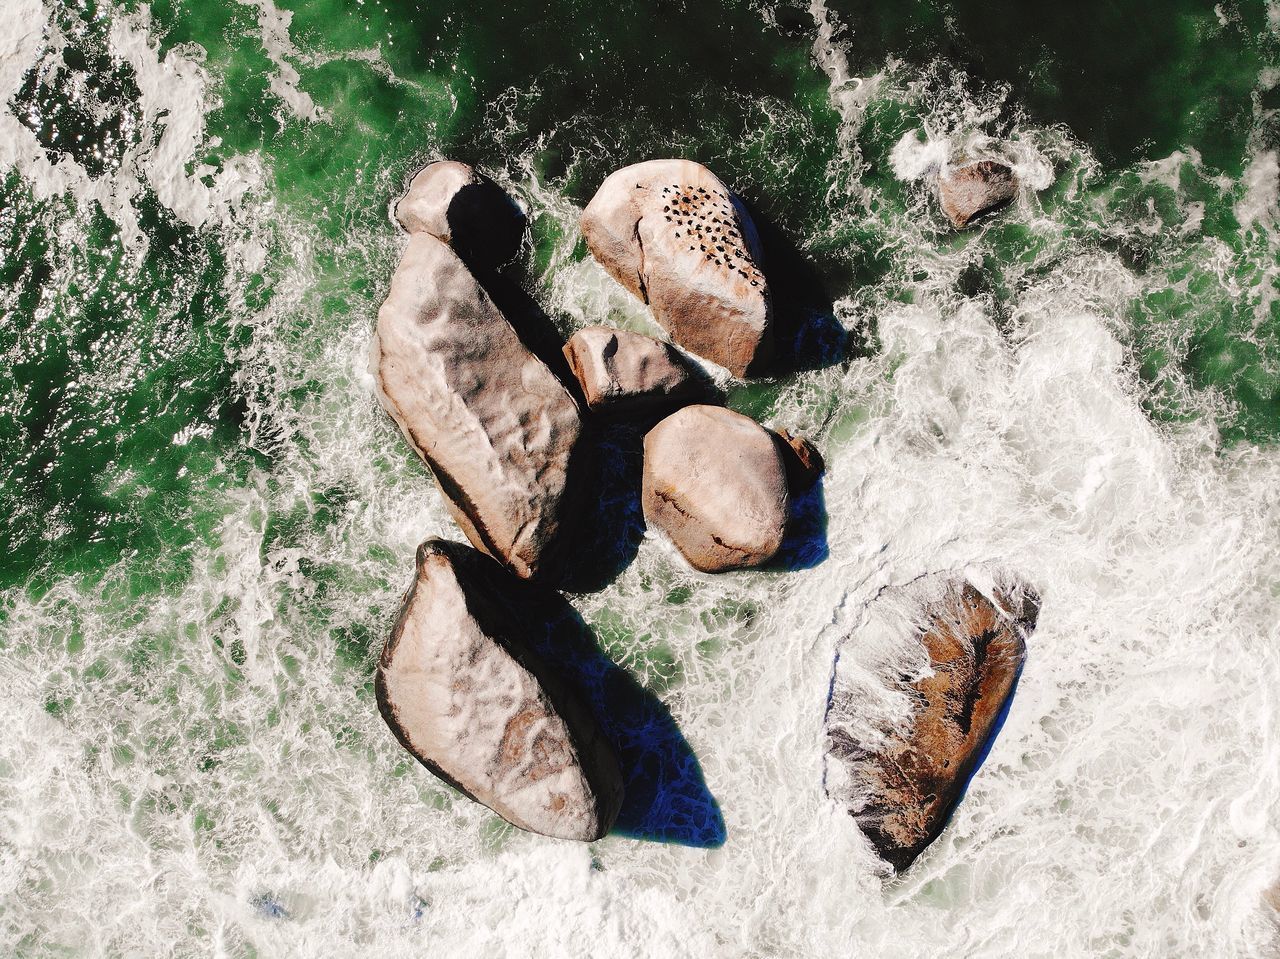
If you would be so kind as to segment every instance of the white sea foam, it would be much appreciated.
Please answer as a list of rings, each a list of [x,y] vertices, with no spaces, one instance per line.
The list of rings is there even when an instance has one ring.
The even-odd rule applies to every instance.
[[[606,592],[574,599],[588,621],[628,637],[609,651],[662,695],[698,758],[727,825],[726,845],[709,851],[611,837],[589,849],[514,833],[409,762],[376,716],[364,666],[343,661],[341,644],[378,644],[411,573],[414,544],[433,532],[456,537],[432,486],[378,409],[362,364],[379,289],[351,295],[346,313],[325,310],[311,229],[238,184],[203,189],[184,167],[198,157],[210,87],[195,50],[158,55],[141,19],[113,26],[113,45],[138,69],[151,145],[102,187],[108,200],[142,177],[188,222],[247,221],[247,235],[228,229],[233,281],[270,267],[276,293],[253,327],[240,372],[251,403],[247,441],[272,462],[212,497],[221,516],[183,588],[134,609],[127,561],[95,580],[61,580],[46,594],[8,596],[0,660],[0,896],[0,944],[13,953],[284,955],[709,956],[1261,956],[1277,934],[1260,896],[1280,875],[1280,740],[1277,733],[1280,455],[1244,444],[1222,451],[1208,421],[1161,428],[1143,413],[1127,354],[1122,308],[1147,283],[1110,254],[1055,241],[1023,274],[1006,323],[953,291],[972,250],[940,250],[909,214],[883,220],[914,301],[854,290],[840,313],[872,314],[882,349],[878,355],[803,375],[785,389],[781,416],[816,435],[827,459],[828,560],[810,570],[704,576],[675,563],[652,541]],[[859,628],[880,591],[933,571],[1008,568],[1041,591],[1043,608],[1008,720],[949,829],[902,880],[889,883],[851,820],[822,795],[822,720],[836,642]],[[512,186],[562,230],[545,292],[554,311],[574,323],[648,321],[595,265],[573,261],[577,210],[529,172]],[[34,193],[85,196],[100,187],[29,146],[3,111],[0,142]],[[368,276],[389,277],[399,242],[389,229],[346,237],[342,254]],[[41,54],[38,3],[0,26],[0,48],[29,65]],[[1052,131],[1024,129],[1023,139],[1056,170],[1088,168]],[[951,127],[914,141],[940,156]],[[840,90],[848,84],[833,46],[825,62]],[[957,93],[950,115],[978,109]],[[289,250],[285,263],[267,262],[266,249]],[[18,79],[0,56],[6,92]],[[128,201],[107,210],[129,224]],[[923,166],[904,154],[902,177]]]

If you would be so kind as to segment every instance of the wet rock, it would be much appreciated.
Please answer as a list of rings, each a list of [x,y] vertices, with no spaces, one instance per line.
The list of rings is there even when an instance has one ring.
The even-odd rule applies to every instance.
[[[564,353],[581,387],[589,408],[595,412],[625,415],[674,408],[697,398],[702,387],[687,363],[671,345],[638,333],[594,325],[577,331],[564,347]]]
[[[556,572],[558,553],[575,512],[572,481],[576,472],[575,448],[582,428],[579,410],[560,382],[525,346],[469,270],[447,245],[426,232],[412,235],[379,315],[370,362],[382,403],[435,476],[455,520],[471,542],[525,578]]]
[[[643,510],[648,525],[663,530],[693,567],[708,573],[762,565],[774,557],[782,543],[788,519],[789,495],[785,467],[775,436],[748,417],[720,407],[697,405],[683,408],[660,422],[645,436],[642,493]]]
[[[586,705],[562,685],[560,670],[536,655],[532,644],[538,606],[520,601],[533,587],[515,580],[490,559],[464,545],[433,538],[418,548],[416,576],[377,666],[375,688],[380,711],[401,744],[432,772],[517,827],[556,838],[593,841],[609,832],[624,797],[619,763]]]
[[[997,728],[1026,656],[1025,637],[1034,627],[1038,606],[1033,592],[1019,586],[997,591],[995,604],[967,581],[933,579],[881,595],[860,634],[846,638],[839,646],[826,723],[826,790],[832,798],[846,806],[879,854],[901,872],[942,832]],[[867,666],[852,649],[854,643],[865,649],[891,647],[901,651],[891,670],[899,675],[890,688],[911,712],[904,721],[887,728],[873,728],[865,713],[868,702],[886,706],[885,689],[867,688]]]
[[[811,488],[825,470],[825,464],[819,451],[806,437],[792,435],[788,430],[782,429],[777,434],[784,445],[783,457],[788,479],[789,486],[793,494],[803,492]]]
[[[466,164],[454,161],[439,161],[427,165],[415,175],[406,194],[398,203],[395,210],[396,219],[408,233],[427,233],[449,244],[463,261],[473,270],[489,270],[508,262],[516,256],[523,241],[527,221],[522,210],[496,183]]]
[[[1003,164],[985,160],[961,166],[949,168],[938,179],[938,193],[941,207],[956,228],[964,228],[976,218],[1006,205],[1015,197],[1018,189],[1018,182],[1011,168]]]
[[[772,349],[772,308],[768,287],[760,266],[762,260],[759,239],[742,202],[713,174],[700,164],[683,160],[654,160],[627,167],[608,177],[582,214],[582,232],[594,256],[614,278],[650,306],[656,319],[680,346],[743,377],[769,361]]]

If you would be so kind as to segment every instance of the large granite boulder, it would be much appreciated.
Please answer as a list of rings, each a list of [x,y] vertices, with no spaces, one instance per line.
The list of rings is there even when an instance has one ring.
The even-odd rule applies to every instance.
[[[964,228],[977,218],[1006,205],[1017,195],[1018,180],[1009,166],[992,161],[984,160],[965,165],[945,169],[938,179],[937,186],[940,204],[944,212],[956,228]]]
[[[1025,660],[1025,636],[1033,629],[1038,609],[1036,596],[1022,586],[998,591],[993,602],[966,580],[928,580],[881,595],[861,635],[847,637],[838,648],[826,722],[827,759],[825,781],[828,795],[846,806],[879,854],[901,872],[942,832],[996,730]],[[868,689],[868,664],[849,648],[855,643],[866,649],[896,650],[883,669],[894,676],[889,688],[909,703],[910,715],[878,726],[866,713],[867,703],[886,704],[885,688]]]
[[[469,270],[446,244],[428,233],[413,234],[391,282],[390,293],[380,310],[370,361],[382,403],[433,472],[455,520],[473,544],[498,559],[523,578],[555,572],[558,549],[575,508],[570,502],[575,447],[582,428],[579,410],[558,379],[526,347]]]
[[[789,511],[788,480],[777,437],[748,417],[721,407],[696,405],[685,407],[661,421],[645,436],[642,487],[643,511],[648,524],[664,532],[692,566],[706,573],[758,566],[769,561],[777,553],[785,535]]]
[[[677,344],[742,376],[768,361],[772,352],[771,299],[760,265],[762,261],[759,239],[742,202],[708,169],[689,160],[653,160],[624,168],[608,177],[582,214],[581,227],[591,252],[615,279],[650,306],[655,317]]]
[[[594,412],[629,415],[672,409],[697,398],[702,391],[700,383],[687,363],[671,345],[639,333],[599,326],[592,326],[576,331],[564,347],[564,353],[581,387],[588,406]]]
[[[449,244],[464,262],[474,270],[489,270],[508,262],[517,255],[523,240],[527,220],[522,210],[496,183],[466,164],[454,161],[439,161],[427,165],[415,175],[406,194],[395,206],[396,221],[410,234],[425,232]]]
[[[518,827],[557,838],[593,841],[609,832],[623,799],[623,782],[617,759],[586,705],[564,686],[558,669],[535,654],[532,644],[537,612],[519,601],[533,587],[515,580],[490,559],[464,545],[433,538],[418,548],[416,576],[377,666],[375,688],[380,711],[401,744],[436,775]]]

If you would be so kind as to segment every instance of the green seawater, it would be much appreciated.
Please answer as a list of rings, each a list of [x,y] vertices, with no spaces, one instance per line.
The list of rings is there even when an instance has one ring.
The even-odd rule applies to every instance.
[[[976,309],[1014,346],[1036,311],[1098,314],[1118,348],[1115,377],[1156,437],[1196,437],[1205,463],[1249,464],[1271,456],[1280,437],[1280,315],[1275,152],[1280,149],[1280,14],[1262,2],[1095,2],[1053,5],[946,0],[785,5],[766,2],[469,3],[344,0],[161,0],[116,4],[32,0],[8,28],[8,133],[22,159],[0,170],[0,673],[15,695],[0,773],[6,840],[0,840],[0,951],[13,955],[144,954],[167,942],[180,954],[325,954],[325,943],[391,952],[398,926],[366,901],[307,892],[305,876],[334,889],[390,860],[427,873],[501,856],[514,832],[430,778],[387,738],[374,702],[370,675],[422,537],[455,534],[426,475],[371,396],[363,354],[400,248],[388,208],[423,162],[444,157],[472,162],[503,183],[530,211],[531,237],[512,273],[563,332],[597,321],[647,329],[642,309],[593,273],[575,217],[610,171],[647,158],[676,155],[704,162],[746,199],[776,256],[780,330],[789,361],[776,377],[732,387],[728,404],[761,420],[800,426],[837,462],[894,416],[901,363],[880,335],[883,316],[909,306],[945,317]],[[765,611],[808,573],[717,586],[649,553],[603,592],[575,599],[605,652],[685,723],[714,792],[743,770],[714,746],[715,710],[759,674],[751,649],[786,628]],[[1053,171],[1049,183],[976,231],[948,231],[921,182],[904,179],[893,158],[906,137],[961,140],[975,132],[1025,145]],[[748,947],[730,936],[725,954],[801,954],[803,947],[775,932]],[[144,879],[142,919],[93,918],[92,902],[117,911]],[[1131,955],[1132,931],[1104,931],[1093,955]],[[857,80],[834,87],[821,61],[833,49]],[[729,844],[766,820],[738,821],[722,790]],[[282,915],[326,933],[255,932]],[[833,532],[828,571],[856,565]],[[826,513],[855,508],[827,489]]]

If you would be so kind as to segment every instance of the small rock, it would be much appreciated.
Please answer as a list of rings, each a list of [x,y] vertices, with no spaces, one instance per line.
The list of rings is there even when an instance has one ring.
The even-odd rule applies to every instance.
[[[449,244],[463,261],[473,270],[489,270],[505,264],[516,256],[522,244],[526,226],[526,218],[519,206],[493,181],[466,164],[454,161],[438,161],[428,165],[416,174],[406,194],[397,204],[395,214],[400,225],[410,234],[425,232]]]
[[[1018,182],[1010,166],[985,160],[958,167],[947,169],[938,179],[938,194],[943,211],[957,228],[963,228],[981,215],[995,210],[1009,203],[1017,194]]]
[[[772,308],[768,286],[760,266],[762,260],[759,239],[742,202],[706,167],[688,160],[652,160],[619,170],[607,178],[582,214],[582,232],[593,255],[615,279],[650,306],[655,318],[680,346],[723,367],[742,377],[769,359],[772,349]]]
[[[456,522],[474,545],[508,565],[518,575],[525,578],[550,572],[558,564],[553,556],[576,516],[571,481],[582,423],[578,407],[557,378],[526,347],[469,270],[447,245],[427,232],[413,234],[392,280],[389,295],[380,310],[370,359],[381,402],[433,473]]]
[[[827,794],[847,807],[878,853],[898,870],[904,870],[940,834],[985,751],[1015,685],[1025,657],[1025,636],[1033,629],[1038,610],[1035,594],[1021,586],[997,594],[997,606],[966,581],[930,580],[881,595],[862,635],[848,637],[839,644],[826,721],[827,754],[826,783]],[[886,702],[882,691],[866,689],[867,668],[850,649],[855,642],[864,647],[901,643],[893,633],[904,629],[916,632],[903,638],[910,644],[896,689],[913,706],[907,722],[872,731],[862,711],[868,701]]]
[[[803,492],[812,488],[825,469],[825,463],[819,451],[807,438],[792,435],[788,430],[782,429],[777,434],[785,445],[784,462],[787,472],[789,485],[793,493]]]
[[[684,360],[671,345],[638,333],[599,326],[592,326],[576,331],[564,347],[564,354],[581,386],[589,408],[594,412],[629,414],[674,408],[697,397],[701,387]]]
[[[645,436],[642,494],[646,522],[664,531],[688,561],[700,571],[714,572],[757,566],[770,561],[782,544],[788,519],[789,495],[785,468],[775,435],[747,417],[720,407],[697,405],[683,408],[660,422]]]
[[[489,558],[463,545],[433,538],[418,548],[416,576],[376,670],[375,691],[381,714],[401,744],[430,771],[518,827],[555,838],[594,841],[609,832],[623,799],[623,783],[617,759],[585,704],[561,684],[558,671],[533,652],[530,633],[537,616],[518,601],[531,587],[514,579]]]

